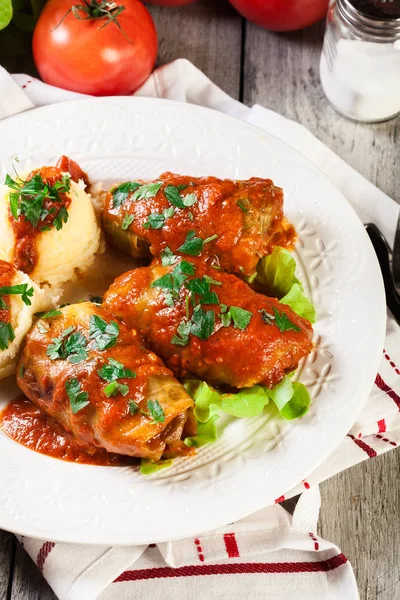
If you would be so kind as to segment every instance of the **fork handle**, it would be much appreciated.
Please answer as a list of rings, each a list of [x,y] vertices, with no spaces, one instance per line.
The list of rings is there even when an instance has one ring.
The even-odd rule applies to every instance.
[[[384,283],[386,298],[386,302],[396,321],[400,326],[400,297],[396,290],[390,265],[389,252],[388,247],[380,231],[375,224],[367,224],[365,228],[369,236],[376,253],[380,266]]]

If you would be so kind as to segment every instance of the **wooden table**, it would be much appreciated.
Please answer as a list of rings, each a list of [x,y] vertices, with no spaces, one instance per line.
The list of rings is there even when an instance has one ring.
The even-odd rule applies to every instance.
[[[191,61],[231,96],[249,105],[259,103],[308,127],[316,136],[368,179],[392,197],[400,201],[399,151],[400,119],[377,125],[365,125],[349,122],[335,113],[325,99],[319,80],[318,69],[323,33],[323,24],[318,24],[304,31],[287,34],[276,34],[259,29],[241,19],[225,0],[201,0],[196,4],[178,9],[151,7],[160,38],[159,65],[184,56]],[[400,454],[397,449],[386,454],[358,465],[321,484],[322,504],[319,533],[339,546],[352,563],[356,574],[362,600],[400,600]],[[12,534],[0,531],[0,600],[50,600],[56,597]],[[15,70],[16,66],[3,60],[4,67]]]

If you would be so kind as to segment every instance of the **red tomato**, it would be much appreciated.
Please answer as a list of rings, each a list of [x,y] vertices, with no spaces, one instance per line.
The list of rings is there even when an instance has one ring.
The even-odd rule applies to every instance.
[[[77,0],[48,0],[35,27],[33,38],[33,53],[35,63],[41,77],[46,83],[69,90],[98,96],[131,94],[148,78],[155,64],[158,46],[156,30],[149,12],[139,0],[116,0],[110,4],[105,0],[90,0],[90,14],[85,13],[81,8],[71,10],[76,4]],[[114,21],[108,21],[106,17],[96,18],[91,15],[107,9],[113,11]],[[123,6],[126,8],[118,13],[118,9]]]
[[[189,4],[194,2],[197,0],[145,0],[150,4],[165,6],[180,6]]]
[[[273,31],[290,31],[304,28],[314,23],[323,18],[326,13],[328,8],[329,0],[230,0],[231,4],[246,18],[260,26]]]

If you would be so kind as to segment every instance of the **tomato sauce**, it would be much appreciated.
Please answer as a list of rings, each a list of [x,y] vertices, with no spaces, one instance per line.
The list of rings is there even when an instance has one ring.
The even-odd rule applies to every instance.
[[[250,276],[255,272],[259,258],[267,254],[278,244],[288,247],[292,245],[295,238],[295,229],[286,222],[283,212],[283,191],[269,179],[253,178],[246,181],[221,180],[214,177],[195,178],[165,173],[157,181],[162,185],[155,196],[132,201],[129,198],[118,207],[114,207],[112,192],[108,193],[104,214],[104,226],[115,245],[140,257],[147,251],[156,256],[167,246],[175,253],[180,253],[179,249],[184,243],[189,232],[193,231],[204,240],[212,239],[203,246],[202,257],[213,262],[229,272],[244,276]],[[169,185],[180,188],[181,198],[195,194],[197,199],[193,205],[181,208],[174,206],[174,214],[166,219],[162,227],[154,228],[148,224],[149,215],[160,215],[172,206],[164,192]],[[131,214],[134,218],[127,230],[121,229],[123,218]]]
[[[9,403],[0,416],[0,425],[3,431],[12,439],[30,449],[49,456],[71,462],[105,466],[124,466],[138,464],[138,459],[111,453],[101,449],[89,447],[78,441],[71,433],[66,431],[62,426],[29,401],[25,396],[21,396]]]
[[[0,260],[0,287],[11,286],[15,275],[16,274],[16,270],[13,265],[5,261]],[[7,306],[7,308],[0,308],[0,322],[7,323],[11,322],[10,298],[7,294],[7,296],[0,296]]]
[[[15,235],[15,240],[14,263],[17,268],[28,274],[33,272],[38,261],[37,238],[43,227],[53,227],[54,221],[62,208],[68,209],[71,200],[68,194],[60,192],[59,195],[62,201],[53,201],[49,198],[46,198],[43,203],[43,209],[50,211],[45,218],[39,222],[36,228],[35,226],[21,214],[18,219],[14,218],[9,208],[9,219]],[[88,179],[87,174],[83,172],[77,164],[66,156],[62,156],[58,162],[56,167],[44,167],[34,170],[27,177],[26,181],[30,180],[39,172],[44,183],[50,186],[61,180],[64,172],[69,172],[73,181],[77,181],[82,178],[87,185]],[[29,200],[29,195],[23,198]]]

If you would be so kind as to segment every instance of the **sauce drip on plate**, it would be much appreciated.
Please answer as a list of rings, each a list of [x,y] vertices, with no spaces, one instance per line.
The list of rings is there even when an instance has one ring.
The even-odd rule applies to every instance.
[[[0,416],[0,424],[2,431],[15,441],[30,449],[49,456],[71,462],[105,466],[124,466],[138,464],[138,460],[130,457],[109,453],[104,450],[93,448],[90,454],[88,448],[84,449],[77,439],[70,433],[66,431],[56,422],[31,403],[25,396],[21,396],[9,403]]]

